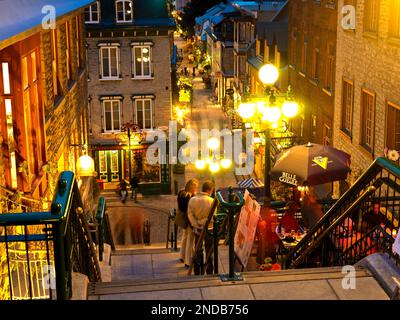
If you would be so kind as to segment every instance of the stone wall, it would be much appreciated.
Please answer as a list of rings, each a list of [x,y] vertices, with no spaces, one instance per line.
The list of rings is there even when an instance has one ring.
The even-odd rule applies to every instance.
[[[102,134],[102,105],[99,99],[101,95],[122,95],[124,98],[122,102],[121,117],[121,124],[131,121],[137,124],[134,113],[134,101],[130,98],[135,94],[151,94],[155,96],[153,107],[154,115],[154,128],[161,126],[168,126],[168,122],[171,118],[172,96],[171,69],[170,39],[168,35],[162,36],[149,36],[137,38],[133,37],[105,38],[87,38],[88,50],[89,89],[89,94],[92,100],[90,105],[91,111],[91,127],[93,136],[99,138],[103,138],[107,135]],[[122,79],[118,80],[100,80],[99,48],[97,47],[98,41],[111,42],[120,42],[120,54],[121,62],[120,64]],[[152,41],[152,70],[154,74],[154,79],[132,79],[132,48],[130,44],[134,41]]]
[[[400,77],[400,39],[391,39],[388,34],[389,14],[389,1],[380,1],[379,32],[375,35],[370,35],[363,32],[364,0],[358,0],[356,6],[356,31],[346,31],[338,27],[336,85],[335,110],[334,145],[352,155],[352,174],[348,182],[353,182],[371,163],[377,157],[382,156],[385,146],[387,101],[400,105],[400,93],[399,89]],[[361,94],[362,88],[376,94],[376,101],[374,135],[374,151],[370,153],[360,145],[361,131]],[[352,133],[351,137],[341,131],[342,103],[342,92],[343,78],[354,82],[354,99]],[[344,1],[339,0],[339,12],[341,11]]]

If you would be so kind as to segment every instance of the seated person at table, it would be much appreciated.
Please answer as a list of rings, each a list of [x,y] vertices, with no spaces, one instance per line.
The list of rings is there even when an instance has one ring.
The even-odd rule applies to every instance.
[[[314,195],[310,194],[306,194],[303,198],[301,210],[302,217],[304,224],[304,226],[310,229],[322,218],[324,214],[321,206],[317,201],[316,197]]]
[[[301,228],[296,218],[295,219],[295,214],[298,210],[299,209],[298,205],[294,202],[289,202],[287,208],[287,209],[281,220],[281,228],[284,227],[286,233],[290,233],[293,230],[297,232],[297,231],[301,230]]]
[[[372,208],[366,213],[364,215],[362,219],[362,225],[361,230],[364,234],[370,231],[374,228],[378,226],[381,226],[384,230],[385,226],[389,227],[393,227],[393,225],[388,219],[385,214],[383,214],[380,210],[381,208],[379,200],[374,200],[372,204]]]

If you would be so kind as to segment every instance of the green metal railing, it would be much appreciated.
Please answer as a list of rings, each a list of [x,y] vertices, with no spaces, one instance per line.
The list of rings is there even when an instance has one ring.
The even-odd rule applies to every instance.
[[[38,212],[7,214],[0,214],[0,277],[1,299],[48,299],[69,300],[72,295],[72,272],[79,272],[88,276],[90,281],[101,281],[101,276],[95,248],[83,210],[83,206],[74,174],[73,172],[67,171],[60,174],[54,199],[52,203],[50,212]]]
[[[398,256],[393,256],[391,249],[388,249],[388,243],[393,243],[399,227],[400,203],[400,167],[386,158],[377,158],[371,165],[347,191],[326,213],[298,244],[284,259],[282,266],[286,268],[311,267],[353,264],[369,254],[376,252],[383,252],[387,253],[397,260]]]
[[[98,207],[96,215],[97,227],[97,241],[98,249],[99,261],[103,261],[104,245],[105,243],[110,245],[112,251],[115,251],[115,245],[112,237],[109,216],[107,211],[106,204],[104,197],[100,197],[98,203]]]

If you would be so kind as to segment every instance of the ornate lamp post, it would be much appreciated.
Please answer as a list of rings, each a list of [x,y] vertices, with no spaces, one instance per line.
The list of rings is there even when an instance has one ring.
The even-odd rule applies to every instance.
[[[132,133],[137,133],[139,129],[138,125],[137,125],[132,122],[129,122],[122,125],[121,130],[123,132],[127,132],[128,141],[128,145],[129,169],[129,180],[130,182],[132,178],[132,174],[131,155],[131,137]]]
[[[265,64],[259,71],[259,79],[264,84],[265,94],[268,99],[263,99],[253,103],[244,103],[240,104],[237,111],[242,118],[247,122],[251,122],[256,125],[264,126],[265,140],[265,153],[264,176],[264,194],[266,198],[271,199],[270,178],[269,173],[271,169],[270,147],[271,139],[271,129],[278,127],[278,122],[283,116],[286,118],[292,118],[297,115],[299,107],[297,103],[293,99],[293,92],[289,86],[287,93],[281,94],[275,92],[274,85],[279,77],[279,71],[273,64]],[[284,98],[285,101],[280,105],[277,98]]]

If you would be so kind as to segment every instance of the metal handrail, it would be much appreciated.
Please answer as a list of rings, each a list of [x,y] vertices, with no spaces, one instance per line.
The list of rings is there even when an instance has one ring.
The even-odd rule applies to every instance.
[[[312,245],[309,245],[300,257],[296,259],[293,263],[293,265],[297,265],[301,263],[305,256],[314,250],[314,248],[320,244],[330,232],[336,229],[347,217],[351,213],[359,206],[361,202],[367,198],[370,195],[375,192],[376,188],[374,186],[370,186],[349,208],[336,219],[334,223],[327,228],[313,241]]]
[[[0,226],[3,230],[0,242],[5,248],[6,260],[6,267],[8,271],[8,279],[10,298],[13,299],[13,289],[11,285],[15,266],[10,256],[10,252],[14,249],[10,247],[16,241],[24,243],[28,269],[28,286],[29,290],[28,297],[34,299],[32,272],[29,267],[31,251],[26,243],[38,241],[46,247],[46,259],[49,265],[55,265],[55,280],[57,300],[67,300],[71,298],[72,292],[72,272],[76,271],[86,274],[91,281],[101,281],[101,275],[95,249],[86,219],[83,213],[83,206],[76,180],[73,172],[67,171],[60,174],[54,199],[52,203],[50,212],[40,212],[9,214],[0,214]],[[21,234],[14,234],[16,229],[25,231]],[[50,289],[50,299],[53,297]],[[44,277],[41,281],[45,281]]]
[[[283,267],[287,267],[291,265],[291,261],[297,256],[311,252],[312,250],[316,248],[315,239],[321,235],[321,232],[324,233],[325,228],[331,224],[335,215],[339,214],[339,217],[347,213],[348,215],[348,208],[359,198],[360,194],[364,194],[365,186],[370,186],[373,180],[372,177],[376,177],[383,169],[396,177],[400,178],[400,168],[386,158],[377,158],[370,166],[344,194],[309,231],[305,236],[288,254],[282,263]],[[379,178],[374,183],[385,183],[385,178]],[[376,184],[375,187],[379,187]],[[311,247],[309,245],[313,243]]]
[[[96,215],[97,225],[97,231],[98,249],[99,261],[103,261],[104,243],[111,245],[111,250],[115,252],[115,246],[112,235],[110,227],[109,218],[107,211],[106,203],[104,197],[100,197],[98,202],[98,206]]]

